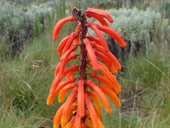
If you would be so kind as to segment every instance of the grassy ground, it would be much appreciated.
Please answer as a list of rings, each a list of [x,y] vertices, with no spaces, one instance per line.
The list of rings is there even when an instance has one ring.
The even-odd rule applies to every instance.
[[[14,58],[0,58],[1,61],[0,66],[0,128],[51,128],[54,115],[60,105],[56,99],[51,107],[45,104],[50,85],[54,77],[54,73],[55,67],[59,60],[56,52],[57,46],[56,42],[52,42],[50,30],[46,30],[49,32],[46,32],[31,41],[31,44],[27,45],[22,53]],[[123,66],[125,70],[119,73],[117,77],[122,88],[122,92],[119,96],[123,105],[120,110],[114,107],[112,103],[111,104],[114,110],[112,114],[108,115],[103,108],[102,112],[105,128],[169,128],[170,124],[170,101],[169,103],[170,95],[170,50],[168,42],[165,40],[160,40],[155,35],[155,43],[149,46],[146,53],[140,53],[130,56],[125,62]],[[69,25],[64,27],[66,31],[62,30],[60,37],[57,42],[57,43],[73,29]],[[77,61],[72,61],[72,63],[77,63]]]
[[[52,106],[47,106],[45,103],[49,88],[51,83],[53,79],[53,74],[56,64],[59,60],[56,54],[56,45],[48,34],[44,34],[37,39],[34,39],[31,45],[28,46],[22,54],[13,59],[7,59],[0,64],[0,75],[1,93],[0,97],[1,102],[0,109],[0,121],[1,127],[5,128],[20,127],[25,128],[29,128],[36,127],[34,128],[44,127],[46,128],[51,127],[53,117],[59,105],[56,100]],[[168,46],[162,41],[162,45],[158,44],[150,47],[148,53],[142,53],[136,56],[131,56],[125,63],[126,69],[118,78],[121,84],[122,88],[122,92],[120,97],[122,102],[122,109],[120,110],[116,109],[112,104],[114,110],[113,114],[109,115],[102,109],[103,121],[106,127],[107,128],[123,128],[127,127],[132,128],[161,128],[159,127],[165,128],[169,127],[170,112],[168,99],[170,99],[170,51]]]

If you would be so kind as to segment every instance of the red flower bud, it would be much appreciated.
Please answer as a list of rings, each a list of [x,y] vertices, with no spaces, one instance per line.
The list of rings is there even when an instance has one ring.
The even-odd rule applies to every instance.
[[[99,9],[89,8],[85,11],[85,13],[90,14],[95,14],[99,16],[104,17],[110,22],[113,22],[112,16],[107,12]]]
[[[94,13],[88,13],[87,16],[88,17],[90,18],[93,17],[99,21],[102,25],[107,26],[108,26],[108,23],[106,22],[104,18]]]

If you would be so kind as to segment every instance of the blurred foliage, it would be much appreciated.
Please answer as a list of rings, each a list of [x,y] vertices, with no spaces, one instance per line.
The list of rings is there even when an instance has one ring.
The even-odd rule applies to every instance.
[[[163,15],[167,18],[170,18],[170,0],[165,0],[162,4],[160,8],[162,15]]]

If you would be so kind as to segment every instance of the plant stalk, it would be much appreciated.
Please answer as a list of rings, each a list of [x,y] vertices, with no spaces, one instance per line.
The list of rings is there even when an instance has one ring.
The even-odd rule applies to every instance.
[[[76,21],[81,23],[81,29],[80,38],[81,42],[80,47],[80,57],[81,61],[80,64],[80,79],[84,80],[86,83],[87,77],[86,70],[87,66],[87,62],[86,58],[87,56],[87,52],[85,44],[83,43],[83,39],[86,38],[87,28],[87,24],[85,15],[81,11],[76,8],[74,8],[72,14],[73,12],[73,15],[76,19]],[[85,93],[86,91],[87,86],[85,82],[84,91]],[[83,119],[82,117],[82,122],[86,122],[85,121],[86,114]],[[86,109],[86,104],[85,107]]]

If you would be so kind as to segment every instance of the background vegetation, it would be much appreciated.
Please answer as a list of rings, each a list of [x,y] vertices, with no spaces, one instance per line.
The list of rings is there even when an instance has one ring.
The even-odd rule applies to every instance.
[[[0,128],[51,128],[53,117],[60,104],[58,104],[56,99],[52,106],[48,106],[45,104],[50,85],[54,77],[54,73],[55,67],[59,60],[56,52],[57,46],[61,39],[73,31],[75,24],[66,24],[60,33],[60,37],[55,43],[51,38],[52,29],[57,21],[63,17],[70,15],[73,7],[77,7],[83,10],[89,7],[94,7],[104,9],[110,13],[111,13],[114,19],[114,23],[109,24],[121,34],[128,44],[127,48],[123,50],[109,37],[107,36],[110,48],[119,59],[123,65],[123,69],[117,77],[122,88],[122,92],[119,96],[123,105],[120,110],[112,106],[114,110],[113,114],[109,115],[102,109],[103,121],[106,127],[107,128],[169,128],[170,124],[170,65],[170,25],[169,18],[170,0],[106,0],[102,1],[96,0],[91,1],[87,0],[81,1],[75,0],[63,1],[55,0],[43,1],[38,0],[34,1],[28,0],[2,0],[0,3]]]

